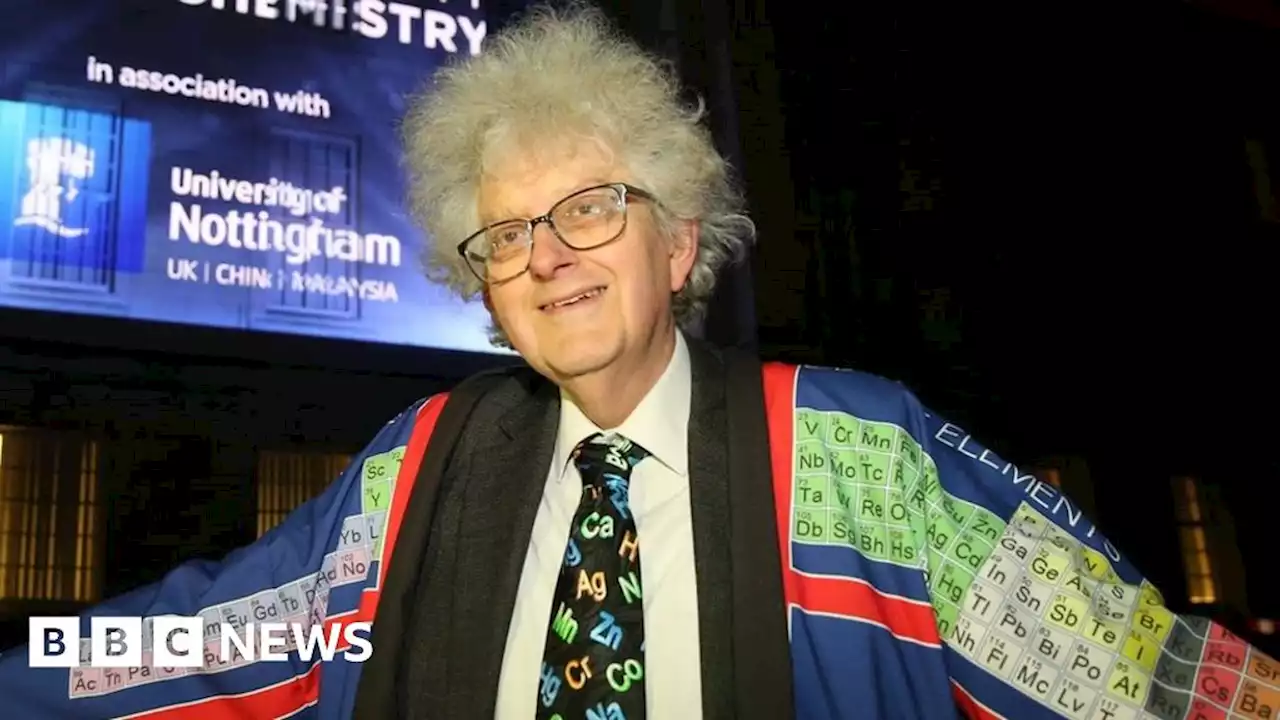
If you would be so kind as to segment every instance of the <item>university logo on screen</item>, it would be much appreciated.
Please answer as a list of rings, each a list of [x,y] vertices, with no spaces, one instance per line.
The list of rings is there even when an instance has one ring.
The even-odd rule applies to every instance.
[[[292,662],[294,653],[301,662],[343,660],[363,663],[372,655],[371,622],[327,623],[289,622],[208,623],[203,617],[175,616],[150,617],[91,617],[88,637],[82,637],[82,619],[74,616],[35,616],[29,619],[28,663],[31,667],[108,668],[150,673],[159,669],[175,675],[187,672],[212,672],[257,662]]]
[[[116,273],[138,273],[145,267],[147,182],[151,137],[150,126],[144,121],[81,108],[44,103],[0,100],[0,191],[0,259],[13,262],[9,276],[111,288]]]
[[[63,220],[74,203],[83,201],[89,196],[81,190],[93,178],[96,166],[94,149],[83,143],[66,137],[56,136],[32,138],[28,140],[26,150],[27,186],[20,202],[20,210],[13,223],[15,227],[37,227],[64,238],[77,238],[89,233],[89,228],[80,223],[69,225]],[[87,215],[80,211],[79,216],[83,219]]]

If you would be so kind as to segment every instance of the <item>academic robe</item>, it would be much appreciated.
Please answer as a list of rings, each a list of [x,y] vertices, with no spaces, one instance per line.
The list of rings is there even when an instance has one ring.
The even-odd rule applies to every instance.
[[[1171,612],[1153,587],[1068,499],[926,408],[902,385],[859,372],[760,362],[691,343],[694,389],[690,426],[690,481],[698,591],[705,718],[1078,718],[1082,719],[1275,717],[1280,710],[1280,666],[1216,623]],[[310,661],[209,663],[200,669],[29,668],[25,646],[0,655],[0,716],[19,718],[317,718],[491,718],[509,614],[554,435],[558,396],[549,385],[524,368],[482,374],[445,393],[418,401],[386,425],[331,486],[258,541],[216,562],[185,563],[157,583],[95,606],[82,617],[87,636],[90,616],[200,615],[212,621],[284,620],[324,626],[373,620],[372,655],[363,660]]]

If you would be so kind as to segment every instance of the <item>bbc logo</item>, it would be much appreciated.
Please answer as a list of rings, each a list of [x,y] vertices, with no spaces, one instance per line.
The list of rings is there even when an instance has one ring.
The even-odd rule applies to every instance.
[[[127,668],[143,666],[143,617],[90,617],[88,665],[92,667]],[[61,617],[31,617],[29,624],[29,666],[34,667],[74,668],[81,666],[81,618]],[[156,641],[152,643],[150,665],[156,667],[201,667],[203,660],[203,623],[200,617],[159,616],[152,619],[153,627],[151,635]]]
[[[30,617],[28,650],[30,667],[74,668],[83,666],[107,668],[201,668],[260,661],[287,662],[294,651],[302,662],[310,662],[314,655],[327,662],[341,653],[346,661],[363,662],[372,655],[371,623],[362,621],[314,623],[289,622],[249,623],[239,626],[224,622],[212,627],[199,616],[158,616],[146,619],[127,617],[90,617],[88,657],[81,654],[81,619],[77,617]]]

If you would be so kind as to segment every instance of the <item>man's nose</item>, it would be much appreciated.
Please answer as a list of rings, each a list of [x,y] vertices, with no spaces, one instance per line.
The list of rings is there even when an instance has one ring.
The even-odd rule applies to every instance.
[[[566,245],[546,222],[535,225],[533,232],[529,272],[539,279],[551,279],[562,269],[573,266],[577,261],[576,251]]]

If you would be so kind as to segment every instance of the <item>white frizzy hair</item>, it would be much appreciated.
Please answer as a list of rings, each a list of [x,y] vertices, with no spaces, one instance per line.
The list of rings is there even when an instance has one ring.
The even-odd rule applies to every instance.
[[[673,311],[680,326],[690,328],[704,313],[721,268],[742,256],[747,244],[755,240],[755,228],[732,181],[728,164],[715,149],[710,133],[702,124],[705,115],[703,103],[691,108],[681,102],[679,82],[672,68],[619,33],[599,10],[575,3],[562,10],[538,6],[500,33],[487,38],[481,54],[438,70],[430,86],[411,102],[402,129],[409,172],[409,208],[428,236],[424,261],[428,277],[471,301],[484,290],[456,252],[457,244],[480,227],[476,196],[483,171],[524,152],[548,154],[567,149],[580,140],[595,140],[617,155],[638,185],[659,198],[659,226],[670,234],[677,219],[696,220],[700,233],[697,258],[686,285],[673,299]],[[507,345],[499,329],[492,328],[494,344]]]

